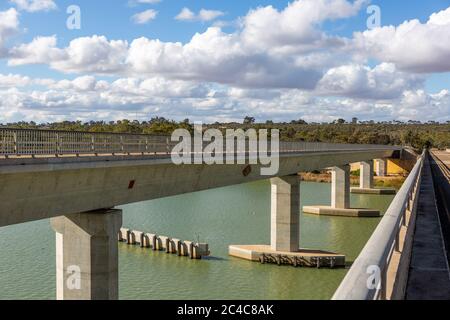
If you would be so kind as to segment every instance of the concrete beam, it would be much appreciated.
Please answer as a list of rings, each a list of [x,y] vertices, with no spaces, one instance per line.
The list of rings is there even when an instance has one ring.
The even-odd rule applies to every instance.
[[[271,179],[271,248],[275,251],[282,251],[295,252],[299,250],[299,240],[300,236],[299,231],[300,207],[300,177],[296,175],[294,176],[287,176],[279,178],[275,178]]]
[[[350,208],[350,165],[343,165],[345,166],[333,167],[332,172],[332,196],[331,203],[332,201],[331,207],[334,208],[345,209]]]
[[[51,219],[51,224],[56,233],[56,258],[57,300],[118,300],[118,233],[122,224],[122,210],[105,209],[92,212],[67,215]]]
[[[365,189],[372,189],[374,185],[374,163],[371,159],[371,161],[366,161],[360,162],[360,188]]]

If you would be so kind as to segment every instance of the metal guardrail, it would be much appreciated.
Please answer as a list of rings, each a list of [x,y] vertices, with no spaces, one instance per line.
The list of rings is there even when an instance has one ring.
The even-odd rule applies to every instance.
[[[170,136],[160,136],[140,134],[100,133],[48,130],[22,129],[0,128],[0,156],[27,156],[74,155],[123,154],[170,154],[175,146],[179,142],[172,142]],[[324,143],[293,142],[280,142],[279,149],[279,153],[298,152],[331,151],[350,150],[398,150],[401,148],[392,146],[378,145],[336,144]]]
[[[425,151],[419,158],[415,166],[394,199],[374,232],[362,251],[353,264],[333,296],[332,300],[373,300],[386,299],[387,283],[386,283],[388,268],[394,252],[399,251],[400,241],[400,231],[402,227],[406,225],[406,210],[411,208],[409,207],[413,197],[420,185],[425,155]],[[368,284],[369,277],[373,274],[374,267],[380,269],[380,280],[379,284],[372,288]]]

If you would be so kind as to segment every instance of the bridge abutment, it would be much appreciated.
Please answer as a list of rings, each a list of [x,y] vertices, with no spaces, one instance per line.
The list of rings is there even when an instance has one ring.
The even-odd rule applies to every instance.
[[[118,249],[117,236],[122,224],[122,210],[110,209],[104,209],[90,212],[67,215],[51,219],[52,226],[56,233],[57,300],[118,300]]]

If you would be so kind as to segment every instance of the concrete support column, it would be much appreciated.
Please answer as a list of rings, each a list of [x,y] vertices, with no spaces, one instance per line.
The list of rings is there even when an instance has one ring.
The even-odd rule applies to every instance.
[[[374,184],[374,163],[375,162],[371,161],[360,162],[360,188],[365,189],[372,189]]]
[[[281,251],[295,252],[299,250],[299,242],[300,196],[300,178],[296,175],[294,176],[288,176],[271,179],[271,246],[272,250]]]
[[[345,209],[350,208],[350,165],[343,165],[345,166],[334,167],[332,170],[332,208]]]
[[[118,300],[118,233],[122,224],[122,210],[105,209],[96,211],[69,215],[51,219],[51,224],[56,233],[57,300]]]
[[[376,166],[376,172],[377,176],[381,177],[385,177],[387,174],[387,160],[383,159],[377,159],[375,160]]]

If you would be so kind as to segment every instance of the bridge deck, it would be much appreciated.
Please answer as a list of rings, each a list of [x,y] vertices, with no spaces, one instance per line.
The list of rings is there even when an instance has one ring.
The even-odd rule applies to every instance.
[[[433,155],[437,157],[443,163],[444,163],[447,168],[450,169],[450,152],[442,151],[433,151]]]
[[[435,188],[434,190],[432,173],[429,158],[425,162],[419,198],[415,233],[413,242],[413,246],[406,295],[406,299],[413,300],[450,299],[450,274],[444,244],[436,201]]]

